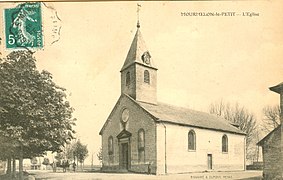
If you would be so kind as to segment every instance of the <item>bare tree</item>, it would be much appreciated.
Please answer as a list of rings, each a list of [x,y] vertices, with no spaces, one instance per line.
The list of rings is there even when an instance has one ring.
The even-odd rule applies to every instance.
[[[102,162],[102,147],[100,147],[99,152],[96,154],[98,159],[101,164]]]
[[[265,106],[263,109],[263,116],[264,114],[263,121],[263,125],[262,123],[263,130],[267,132],[268,133],[280,125],[280,109],[279,105],[274,105],[276,106]]]
[[[257,136],[256,130],[257,128],[255,116],[245,108],[246,107],[241,106],[237,103],[231,105],[230,103],[224,103],[221,99],[221,101],[214,103],[211,104],[209,108],[209,112],[218,116],[222,117],[231,123],[231,124],[239,126],[239,129],[246,133],[247,134],[246,141],[246,145],[247,159],[253,159],[254,156],[256,152],[255,153],[256,134]]]
[[[227,105],[224,104],[223,100],[218,101],[220,102],[211,103],[209,107],[209,110],[210,114],[214,114],[218,116],[223,116],[226,114],[223,112],[227,110],[227,106],[226,108]]]

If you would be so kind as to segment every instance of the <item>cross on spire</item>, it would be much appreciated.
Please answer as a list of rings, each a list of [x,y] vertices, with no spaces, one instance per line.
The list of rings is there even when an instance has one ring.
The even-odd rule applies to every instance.
[[[141,5],[139,4],[137,4],[137,28],[140,28],[139,17],[139,13]]]

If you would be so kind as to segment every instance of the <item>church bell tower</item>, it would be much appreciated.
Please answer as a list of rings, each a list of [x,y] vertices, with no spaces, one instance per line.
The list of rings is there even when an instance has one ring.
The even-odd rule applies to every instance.
[[[140,25],[138,21],[137,26],[137,30],[131,45],[125,61],[123,66],[121,70],[121,92],[130,96],[137,101],[153,104],[157,104],[157,97],[156,93],[157,85],[157,69],[155,66],[150,53],[146,47],[140,31]]]

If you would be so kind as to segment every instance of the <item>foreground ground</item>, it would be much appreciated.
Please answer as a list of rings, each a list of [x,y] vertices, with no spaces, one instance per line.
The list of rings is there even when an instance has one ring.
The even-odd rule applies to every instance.
[[[232,180],[236,180],[240,179],[247,180],[260,180],[261,178],[262,171],[252,171],[230,172],[211,172],[197,173],[175,174],[162,175],[158,176],[153,175],[137,174],[123,173],[125,174],[107,173],[81,173],[83,172],[78,173],[70,172],[64,173],[60,172],[54,173],[50,171],[40,171],[37,170],[33,171],[27,171],[37,180],[101,180],[106,179],[115,180],[138,179],[136,180],[155,179],[169,180],[176,179],[193,179],[197,180],[206,179],[215,180],[213,179],[221,180],[219,179]]]

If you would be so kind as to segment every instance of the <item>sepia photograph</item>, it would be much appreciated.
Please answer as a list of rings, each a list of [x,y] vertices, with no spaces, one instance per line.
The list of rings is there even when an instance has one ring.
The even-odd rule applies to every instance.
[[[0,176],[0,180],[40,180],[141,179],[180,179],[279,180],[283,179],[283,23],[283,3],[278,0],[263,0],[258,1],[60,1],[0,2]]]

